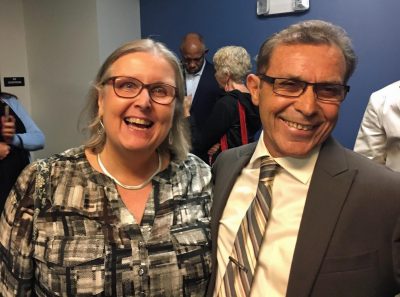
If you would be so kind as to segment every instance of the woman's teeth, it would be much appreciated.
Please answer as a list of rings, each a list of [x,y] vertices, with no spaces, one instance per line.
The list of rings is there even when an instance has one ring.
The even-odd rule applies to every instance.
[[[142,128],[147,128],[151,127],[153,123],[150,121],[142,119],[136,118],[125,118],[124,121],[129,125],[138,126]]]

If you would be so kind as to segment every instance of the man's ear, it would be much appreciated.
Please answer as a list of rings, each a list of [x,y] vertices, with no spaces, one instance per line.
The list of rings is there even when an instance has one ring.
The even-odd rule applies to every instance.
[[[248,88],[251,95],[252,101],[254,105],[258,106],[259,104],[259,100],[260,84],[260,80],[258,76],[254,74],[249,74],[247,77],[247,88]]]

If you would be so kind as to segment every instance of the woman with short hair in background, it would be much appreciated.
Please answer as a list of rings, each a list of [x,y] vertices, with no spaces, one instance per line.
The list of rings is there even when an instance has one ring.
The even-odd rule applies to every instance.
[[[253,105],[249,91],[246,85],[246,79],[252,68],[250,56],[244,47],[237,46],[226,46],[219,49],[214,55],[213,60],[215,71],[215,76],[218,83],[225,92],[216,102],[203,128],[200,132],[193,136],[193,146],[196,150],[203,151],[208,151],[209,157],[209,162],[211,165],[219,153],[224,150],[252,142],[255,140],[255,134],[261,129],[261,123],[257,107]]]

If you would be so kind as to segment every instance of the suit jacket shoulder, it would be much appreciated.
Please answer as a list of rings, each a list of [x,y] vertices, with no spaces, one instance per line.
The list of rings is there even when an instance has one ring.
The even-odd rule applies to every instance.
[[[212,170],[215,182],[220,176],[224,177],[221,179],[227,180],[227,174],[230,172],[235,174],[239,174],[242,169],[246,166],[250,159],[258,143],[254,142],[249,144],[237,147],[221,152],[214,164]]]
[[[400,203],[400,174],[393,171],[343,147],[330,137],[322,146],[311,180],[298,235],[289,278],[287,297],[329,296],[392,296],[400,290],[395,278],[399,276],[399,264],[395,265],[393,255],[398,256],[400,252],[399,243],[396,249],[391,241],[394,235],[400,240],[399,227]]]

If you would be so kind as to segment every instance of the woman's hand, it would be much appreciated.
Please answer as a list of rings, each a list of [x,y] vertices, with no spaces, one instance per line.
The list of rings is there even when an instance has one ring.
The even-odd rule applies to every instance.
[[[8,117],[4,116],[1,117],[1,122],[2,126],[1,133],[5,142],[9,144],[12,140],[14,136],[16,131],[15,126],[15,120],[14,116],[10,115]]]
[[[184,97],[183,107],[184,113],[184,117],[189,117],[190,115],[190,110],[192,103],[192,95],[189,95]]]
[[[4,142],[0,142],[0,160],[2,160],[7,157],[7,156],[10,152],[10,146]]]

